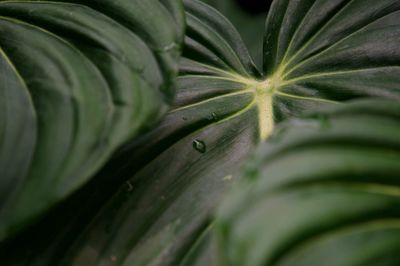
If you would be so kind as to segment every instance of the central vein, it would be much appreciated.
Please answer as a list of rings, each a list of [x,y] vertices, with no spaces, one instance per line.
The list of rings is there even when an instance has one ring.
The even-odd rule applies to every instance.
[[[241,78],[236,80],[245,85],[245,89],[250,91],[254,93],[255,97],[255,103],[258,109],[259,129],[260,139],[263,141],[267,139],[271,134],[274,128],[273,100],[274,95],[277,93],[278,84],[279,82],[273,79],[268,79],[263,81],[259,81],[250,79]]]
[[[271,134],[274,128],[273,100],[273,96],[274,92],[270,85],[270,81],[268,81],[258,83],[254,89],[259,115],[258,114],[259,122],[259,132],[261,140],[266,140]]]
[[[239,75],[223,71],[221,71],[223,76],[226,76],[226,79],[234,81],[240,83],[244,85],[244,90],[251,91],[255,96],[255,101],[254,101],[257,106],[258,111],[259,127],[259,134],[262,141],[266,140],[271,134],[273,132],[274,126],[273,99],[274,95],[279,93],[278,89],[280,85],[280,80],[273,77],[269,79],[263,80],[256,80],[251,78],[247,78]]]
[[[337,104],[337,102],[327,99],[315,97],[311,97],[292,94],[281,91],[280,88],[291,85],[300,79],[285,80],[281,78],[284,76],[281,70],[279,71],[267,79],[263,80],[257,80],[250,77],[246,77],[236,73],[234,73],[205,65],[203,66],[220,75],[218,78],[231,81],[233,81],[244,85],[243,90],[248,91],[253,93],[255,97],[254,103],[256,104],[258,109],[259,129],[260,139],[263,141],[267,139],[271,134],[273,132],[275,123],[274,120],[273,100],[275,96],[301,100],[322,102],[324,103]]]

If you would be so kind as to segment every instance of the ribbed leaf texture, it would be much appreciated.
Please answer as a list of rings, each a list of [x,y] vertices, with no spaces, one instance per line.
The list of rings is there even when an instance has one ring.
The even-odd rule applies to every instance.
[[[0,241],[19,231],[60,201],[87,182],[120,145],[133,138],[150,126],[164,114],[174,95],[172,84],[177,73],[177,60],[179,56],[184,27],[182,7],[180,1],[136,0],[131,1],[91,0],[53,1],[0,1],[0,90],[1,96],[0,111]]]
[[[243,162],[259,143],[269,138],[276,124],[288,118],[300,116],[304,111],[327,106],[334,106],[354,99],[374,97],[400,99],[399,42],[400,29],[398,12],[400,5],[397,0],[374,1],[370,0],[296,1],[278,0],[274,2],[268,15],[263,56],[264,69],[260,70],[255,65],[239,35],[230,22],[215,10],[196,0],[185,0],[187,26],[185,43],[177,86],[177,95],[172,109],[158,127],[125,146],[89,185],[47,218],[28,234],[5,246],[6,258],[12,263],[36,265],[169,265],[213,265],[213,240],[209,233],[212,227],[212,214],[225,192],[237,178]],[[26,250],[29,256],[17,256]],[[21,248],[23,238],[28,244]],[[46,231],[48,236],[38,239]],[[58,224],[63,224],[61,231]]]
[[[220,250],[221,265],[284,265],[289,266],[346,265],[351,266],[366,265],[398,265],[399,260],[400,227],[399,223],[400,211],[399,205],[400,201],[399,185],[400,171],[400,103],[392,101],[362,101],[313,114],[301,119],[293,120],[282,125],[277,129],[268,142],[260,147],[247,166],[242,182],[227,198],[225,203],[219,212],[216,228]]]

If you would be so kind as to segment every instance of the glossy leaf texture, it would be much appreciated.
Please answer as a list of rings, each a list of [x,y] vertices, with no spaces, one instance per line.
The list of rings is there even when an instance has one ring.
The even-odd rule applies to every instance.
[[[186,7],[188,14],[188,31],[186,41],[186,52],[190,60],[184,61],[182,73],[192,80],[209,80],[208,90],[214,87],[213,82],[231,81],[241,86],[241,92],[255,95],[253,105],[257,107],[259,115],[258,123],[261,139],[266,139],[275,123],[316,107],[338,103],[357,98],[378,97],[398,99],[400,95],[399,84],[399,64],[400,59],[397,47],[400,28],[398,12],[400,5],[397,0],[373,2],[366,0],[336,1],[296,1],[278,0],[273,3],[267,19],[264,43],[264,70],[262,75],[258,75],[242,45],[226,26],[224,30],[217,22],[226,20],[218,17],[212,10],[194,1],[186,1]],[[356,9],[360,16],[353,16]]]
[[[210,254],[214,242],[209,234],[213,211],[225,191],[237,177],[243,162],[261,140],[268,139],[275,125],[288,117],[300,115],[303,111],[348,100],[373,96],[399,98],[399,88],[395,82],[391,83],[386,81],[397,79],[396,72],[387,71],[380,87],[377,76],[371,75],[375,88],[357,86],[360,79],[351,80],[353,86],[333,87],[326,93],[326,87],[319,87],[313,95],[303,94],[300,81],[285,84],[277,78],[276,71],[261,73],[254,64],[241,38],[230,22],[215,10],[196,0],[185,0],[187,27],[183,56],[177,86],[177,95],[173,109],[159,126],[144,136],[124,147],[102,171],[91,187],[76,196],[76,200],[44,222],[38,227],[46,231],[46,225],[51,225],[54,234],[38,240],[39,231],[33,232],[30,237],[37,245],[28,244],[26,249],[17,251],[18,243],[4,248],[9,252],[4,256],[10,261],[23,260],[31,265],[42,265],[50,261],[50,265],[192,265],[213,261]],[[286,1],[277,0],[269,17],[269,21],[278,13],[284,13],[287,9],[277,7]],[[271,35],[284,36],[285,26],[274,29],[269,26],[268,31]],[[372,34],[365,42],[373,45],[376,38]],[[298,5],[307,7],[303,1],[289,1]],[[325,67],[335,67],[336,62],[330,61]],[[300,91],[293,92],[287,90],[296,86]],[[63,230],[55,228],[63,220]],[[377,61],[385,63],[385,57],[379,57]],[[396,6],[392,5],[389,9],[394,12]],[[304,27],[303,32],[314,32]],[[12,256],[16,254],[30,254],[25,256]],[[323,27],[323,23],[318,21],[317,26]],[[394,43],[388,39],[388,47]],[[271,55],[267,62],[275,60]],[[371,1],[363,0],[366,6]],[[273,51],[272,47],[265,51]],[[368,51],[363,52],[369,57]],[[108,203],[102,208],[104,202]]]
[[[289,116],[298,115],[305,110],[355,98],[369,97],[371,90],[360,90],[359,94],[352,93],[350,87],[337,88],[324,97],[302,97],[278,91],[281,85],[258,71],[239,35],[230,22],[215,10],[197,0],[186,0],[185,4],[187,28],[180,74],[177,83],[177,95],[173,109],[159,126],[145,136],[125,147],[104,170],[102,180],[112,175],[118,191],[79,237],[65,255],[69,264],[154,265],[188,265],[203,261],[213,261],[211,253],[213,241],[207,233],[210,229],[212,213],[225,191],[237,177],[243,162],[261,140],[268,138],[276,123]],[[398,97],[400,91],[393,82],[392,86],[382,86],[380,96]],[[109,180],[92,198],[102,198],[111,191]]]
[[[267,19],[264,43],[264,71],[271,81],[278,95],[286,95],[300,101],[281,109],[281,116],[285,116],[298,113],[301,104],[301,99],[318,98],[337,101],[368,96],[399,99],[399,90],[398,86],[400,79],[400,51],[397,46],[400,35],[400,2],[396,0],[373,1],[369,0],[336,0],[332,1],[316,0],[279,0],[274,2]]]
[[[188,28],[187,46],[181,66],[182,73],[177,82],[177,96],[172,110],[168,113],[159,126],[123,148],[90,184],[71,199],[71,201],[42,222],[27,235],[3,246],[4,253],[0,255],[0,260],[13,265],[179,265],[190,252],[195,241],[207,231],[211,214],[218,202],[221,195],[232,183],[243,159],[252,151],[259,140],[257,127],[248,125],[257,125],[257,108],[251,104],[254,99],[252,92],[241,92],[242,85],[234,81],[195,77],[186,73],[191,54],[190,47],[191,40],[196,40],[197,14],[190,14],[187,8]],[[244,73],[256,71],[238,34],[226,19],[211,10],[218,20],[209,22],[218,25],[220,34],[227,33],[228,43],[217,34],[218,39],[228,51],[224,60],[228,64],[235,63]],[[206,5],[196,3],[186,5],[210,9]],[[63,223],[62,229],[56,226]]]
[[[285,123],[278,128],[268,142],[260,147],[249,163],[245,171],[243,180],[227,198],[219,212],[217,222],[218,245],[220,250],[221,265],[288,265],[305,266],[324,265],[328,266],[339,265],[357,266],[362,265],[398,265],[399,260],[400,222],[400,179],[400,104],[396,101],[369,101],[356,102],[336,108],[327,110]]]
[[[196,0],[186,0],[185,4],[187,24],[185,43],[178,84],[178,91],[174,107],[159,127],[124,149],[115,159],[106,172],[121,180],[127,181],[111,199],[74,243],[66,256],[71,264],[154,265],[192,265],[212,262],[213,239],[209,234],[212,213],[224,192],[236,178],[242,163],[261,140],[268,139],[276,123],[290,117],[300,115],[303,111],[354,99],[374,96],[381,97],[399,98],[397,67],[382,69],[382,75],[370,75],[368,81],[362,77],[347,79],[345,84],[341,77],[333,75],[329,81],[344,84],[333,87],[324,86],[303,88],[302,80],[288,81],[275,69],[270,75],[268,66],[263,74],[257,69],[239,35],[230,22],[215,10]],[[276,9],[286,1],[276,1],[267,21],[267,33],[285,37],[287,24],[275,29],[270,26],[275,14],[285,13],[287,9]],[[374,58],[384,66],[389,53],[393,60],[398,60],[391,46],[396,43],[395,39],[388,38]],[[367,58],[373,58],[374,49],[365,49],[359,57],[353,56],[354,64],[363,64]],[[391,21],[383,21],[382,31],[388,36],[400,28]],[[338,52],[338,60],[328,60],[328,55],[321,56],[326,64],[320,68],[336,68],[341,59]],[[290,6],[294,5],[306,15],[308,6],[302,1],[290,1]],[[368,34],[364,42],[374,47],[379,36],[375,34]],[[265,62],[273,61],[274,57],[267,52],[272,50],[266,43]],[[395,15],[397,4],[386,7],[388,13]],[[306,69],[302,75],[314,75],[313,69]],[[317,27],[324,28],[324,23],[316,19]],[[303,93],[307,88],[315,89],[312,94]],[[312,34],[313,30],[305,27],[302,32]],[[327,9],[316,5],[319,12],[324,13]],[[371,1],[363,0],[365,7]],[[296,51],[306,49],[301,46]],[[144,167],[137,168],[138,163]],[[368,5],[375,10],[375,6]]]
[[[178,70],[177,60],[179,56],[184,27],[183,9],[179,1],[138,0],[130,1],[59,0],[55,1],[0,1],[0,92],[2,96],[0,122],[0,161],[1,171],[0,190],[1,194],[0,213],[0,242],[29,225],[50,208],[64,199],[88,181],[119,146],[135,137],[144,130],[148,128],[164,114],[174,95],[172,85]]]

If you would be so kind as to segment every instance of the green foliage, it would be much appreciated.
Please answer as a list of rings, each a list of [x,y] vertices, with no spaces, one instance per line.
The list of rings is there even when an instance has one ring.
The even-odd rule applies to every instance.
[[[358,102],[332,109],[324,110],[300,119],[289,121],[280,126],[266,144],[261,145],[248,164],[241,183],[228,198],[219,212],[217,227],[222,260],[228,265],[294,265],[299,266],[330,265],[397,265],[399,260],[400,229],[399,225],[400,205],[399,183],[400,169],[400,104],[396,102],[375,100]]]
[[[156,121],[164,113],[174,94],[170,86],[175,78],[184,22],[180,4],[175,1],[102,1],[28,1],[22,2],[0,1],[0,33],[2,37],[0,41],[0,53],[2,107],[1,118],[0,167],[2,171],[0,218],[0,241],[28,225],[40,215],[87,182],[120,145],[133,138]]]
[[[368,206],[368,196],[356,189],[369,187],[368,182],[378,183],[378,190],[394,184],[376,181],[396,173],[399,109],[397,104],[380,100],[373,103],[346,103],[355,99],[372,98],[400,99],[399,0],[322,0],[275,0],[267,17],[264,40],[260,35],[257,42],[265,47],[255,61],[263,62],[262,69],[255,64],[240,35],[231,22],[214,9],[198,0],[175,1],[139,0],[70,0],[66,1],[0,1],[0,33],[1,61],[1,75],[7,78],[0,82],[0,91],[12,101],[0,100],[1,108],[7,111],[0,114],[0,168],[7,173],[1,180],[0,261],[6,265],[229,265],[271,265],[302,240],[354,221],[340,212],[369,217],[368,208],[391,206],[396,197],[377,199],[377,204]],[[304,266],[319,260],[308,255],[317,252],[322,256],[350,237],[348,250],[355,250],[364,235],[341,235],[337,238],[296,252],[285,263],[291,265],[298,259]],[[222,198],[240,176],[242,165],[260,143],[269,140],[252,159],[245,176],[220,210],[216,223],[213,214]],[[389,246],[397,240],[385,233],[372,235]],[[315,114],[278,126],[286,120],[302,116],[311,110],[320,110]],[[360,195],[359,204],[351,205],[354,190]],[[343,196],[349,210],[334,201]],[[371,257],[378,253],[380,247],[370,245]],[[319,178],[335,180],[320,187]],[[374,173],[373,180],[363,180],[364,174]],[[314,176],[317,181],[313,182],[297,181]],[[302,194],[311,192],[310,198],[303,202]],[[358,182],[343,180],[353,174]],[[283,162],[275,165],[275,153]],[[279,225],[270,238],[269,229]],[[213,233],[217,230],[218,248]],[[387,254],[398,250],[387,248]]]

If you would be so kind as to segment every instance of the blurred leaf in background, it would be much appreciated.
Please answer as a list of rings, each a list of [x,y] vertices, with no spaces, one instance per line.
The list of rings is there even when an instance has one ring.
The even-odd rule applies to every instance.
[[[257,65],[261,67],[262,49],[262,40],[264,32],[264,27],[266,16],[272,2],[272,0],[202,0],[205,2],[213,6],[225,15],[234,25],[237,28],[241,35]]]

